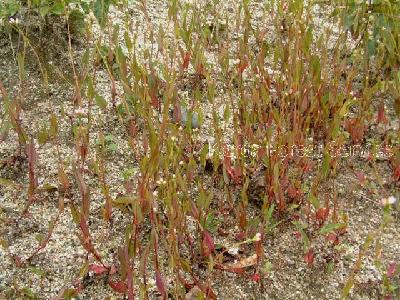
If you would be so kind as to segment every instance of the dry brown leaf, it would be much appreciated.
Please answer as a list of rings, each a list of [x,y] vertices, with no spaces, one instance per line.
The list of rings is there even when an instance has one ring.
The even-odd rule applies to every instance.
[[[257,254],[254,254],[250,256],[242,259],[239,261],[235,263],[227,264],[226,267],[230,269],[240,269],[252,266],[256,264],[257,262]]]

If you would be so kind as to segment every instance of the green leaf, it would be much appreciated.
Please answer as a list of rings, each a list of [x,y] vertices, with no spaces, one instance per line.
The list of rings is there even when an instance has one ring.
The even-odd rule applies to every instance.
[[[200,153],[200,163],[203,168],[205,167],[206,163],[206,161],[207,155],[209,151],[209,145],[207,142],[203,147]]]
[[[89,14],[90,10],[89,4],[91,3],[88,2],[80,1],[80,3],[79,3],[81,8],[82,8],[83,11],[86,15]]]
[[[325,151],[324,156],[323,154],[322,171],[323,177],[326,178],[328,176],[330,169],[331,155],[330,157],[329,151]]]
[[[58,132],[58,123],[56,115],[54,113],[51,115],[50,122],[50,127],[49,134],[51,138],[55,138],[57,136]]]
[[[69,14],[68,19],[70,26],[71,32],[74,34],[84,34],[85,24],[84,18],[85,20],[85,15],[80,11],[77,9],[75,9]]]
[[[344,223],[330,223],[332,224],[327,224],[320,229],[320,234],[326,234],[331,232],[334,231],[344,228],[347,225]]]
[[[80,213],[73,204],[71,207],[71,213],[73,221],[78,225],[79,225],[80,221]]]
[[[58,189],[58,187],[56,185],[48,183],[44,183],[41,187],[42,190],[50,191],[54,191]]]
[[[264,212],[264,217],[266,222],[267,220],[268,224],[272,218],[272,215],[275,208],[275,204],[273,202],[269,207],[267,211],[267,208]]]
[[[348,112],[349,107],[356,103],[358,101],[355,99],[351,99],[349,100],[348,100],[344,103],[339,112],[340,117],[344,117]]]
[[[74,289],[67,289],[63,292],[63,296],[65,300],[70,300],[78,295],[77,291]]]
[[[21,52],[19,52],[17,56],[19,72],[19,77],[21,81],[25,78],[25,55]]]
[[[93,78],[89,76],[88,75],[87,84],[87,96],[90,101],[92,101],[95,95],[94,87],[93,82]]]
[[[118,148],[117,144],[113,143],[112,143],[108,145],[107,148],[109,151],[114,152],[118,149]]]
[[[31,289],[27,288],[23,288],[22,291],[25,296],[30,299],[35,299],[39,298],[37,296]]]
[[[127,205],[131,204],[132,205],[134,204],[136,199],[134,197],[128,196],[123,196],[116,198],[113,202],[113,203],[118,205],[119,204]]]
[[[124,38],[125,44],[129,52],[131,52],[133,48],[132,40],[130,39],[128,31],[125,31],[124,34]]]
[[[230,112],[229,105],[226,105],[224,111],[224,121],[227,122],[228,122],[228,121],[230,117]]]
[[[57,15],[62,15],[64,12],[64,7],[65,9],[64,3],[60,1],[61,2],[54,3],[52,7],[51,8],[51,13]]]
[[[42,6],[39,7],[39,12],[40,14],[43,18],[48,14],[50,10],[50,6],[46,5]]]
[[[380,32],[380,33],[383,38],[385,47],[390,54],[394,55],[396,50],[396,42],[393,36],[389,30],[387,29],[382,29]]]
[[[0,245],[4,250],[8,250],[9,246],[8,242],[7,241],[7,240],[0,238]]]
[[[320,204],[318,199],[317,198],[313,193],[310,193],[308,199],[308,201],[312,204],[315,209],[316,209],[320,208]]]
[[[38,268],[33,266],[29,266],[28,269],[28,270],[34,274],[39,275],[37,276],[43,277],[45,274],[46,273],[42,270]]]
[[[98,21],[100,26],[103,28],[105,25],[107,20],[107,16],[109,11],[110,1],[108,0],[96,0],[94,3],[93,12],[95,16]]]
[[[4,7],[1,3],[0,6],[0,17],[9,17],[14,15],[20,10],[20,6],[18,2],[14,0],[9,0],[4,3]]]
[[[206,229],[214,234],[217,230],[219,222],[218,219],[215,218],[213,214],[209,214],[207,217],[207,218],[204,225],[205,229]]]
[[[273,266],[273,265],[270,261],[266,261],[262,269],[262,271],[264,274],[268,274],[271,270],[272,272]]]
[[[44,125],[40,130],[38,136],[38,141],[40,145],[41,145],[45,144],[48,140],[48,130],[46,125]]]
[[[8,179],[2,178],[0,178],[0,186],[17,186],[15,185],[17,184],[12,181]]]
[[[12,126],[11,122],[7,121],[3,121],[3,122],[0,129],[0,141],[4,141],[7,137],[10,129]]]
[[[79,276],[80,278],[84,278],[87,274],[89,270],[89,261],[86,261],[82,266],[79,272]]]
[[[42,244],[46,237],[44,234],[40,233],[39,233],[37,235],[36,233],[35,239],[39,242],[37,243]]]
[[[125,181],[126,181],[133,177],[135,173],[135,169],[133,168],[125,168],[125,170],[124,168],[122,172],[122,176],[124,180]]]
[[[350,292],[350,291],[354,284],[354,278],[350,278],[346,283],[343,289],[342,290],[340,298],[341,300],[343,299],[347,299],[347,297]]]
[[[107,106],[107,100],[106,102],[105,98],[98,94],[96,94],[95,97],[96,104],[101,108],[99,109],[106,110]]]
[[[307,30],[304,40],[303,44],[303,48],[305,53],[308,53],[310,49],[312,41],[313,41],[313,31],[312,27],[309,27]]]
[[[292,222],[296,227],[300,233],[302,237],[304,250],[305,250],[309,249],[310,245],[310,241],[305,231],[303,230],[307,228],[307,225],[306,225],[299,221],[295,221],[293,222]]]
[[[368,40],[368,56],[371,57],[374,55],[376,55],[377,42],[375,38]]]
[[[87,48],[82,57],[82,65],[86,68],[89,64],[90,54],[90,50],[88,49]]]
[[[312,69],[312,73],[313,79],[317,82],[315,83],[319,84],[321,77],[321,65],[320,60],[318,56],[313,56],[311,61]]]

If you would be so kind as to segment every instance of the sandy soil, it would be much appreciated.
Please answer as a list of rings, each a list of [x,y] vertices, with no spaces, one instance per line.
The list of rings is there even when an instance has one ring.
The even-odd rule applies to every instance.
[[[377,229],[382,222],[383,210],[379,200],[374,194],[383,194],[381,185],[394,194],[399,190],[399,183],[393,181],[388,161],[381,160],[375,170],[361,157],[353,157],[342,160],[337,178],[326,182],[320,195],[331,197],[333,180],[339,188],[339,209],[350,218],[348,229],[340,238],[340,244],[335,246],[321,236],[312,241],[316,254],[314,265],[310,267],[304,262],[302,243],[296,236],[297,229],[287,220],[283,222],[267,235],[264,246],[265,261],[272,267],[267,277],[258,283],[248,279],[254,270],[250,267],[247,274],[241,275],[216,270],[212,272],[212,287],[219,299],[339,299],[341,291],[368,233]],[[49,224],[57,215],[61,195],[57,189],[45,188],[51,185],[58,186],[57,172],[58,166],[57,149],[51,144],[37,145],[39,186],[44,190],[38,200],[30,207],[28,216],[20,217],[27,202],[27,189],[17,188],[28,184],[27,161],[18,157],[18,145],[16,133],[10,132],[8,138],[0,143],[0,178],[7,178],[16,184],[0,186],[0,236],[2,243],[9,246],[0,248],[0,294],[7,299],[23,299],[27,298],[50,299],[59,296],[61,291],[72,287],[87,256],[76,235],[78,229],[72,219],[68,204],[60,215],[48,245],[33,258],[29,267],[19,268],[10,257],[14,255],[23,259],[29,256],[38,244],[38,238],[47,234]],[[47,120],[52,112],[58,117],[61,134],[59,151],[65,162],[75,161],[75,151],[71,138],[69,120],[65,115],[74,113],[72,102],[73,88],[55,76],[51,78],[48,94],[43,94],[41,87],[41,75],[33,60],[27,67],[26,88],[23,100],[23,125],[36,133],[41,129],[41,120]],[[100,131],[112,136],[115,149],[111,150],[107,163],[107,180],[113,199],[124,189],[121,175],[127,167],[133,169],[134,179],[138,174],[139,168],[124,137],[126,133],[114,115],[93,108],[92,147]],[[92,191],[91,202],[90,229],[94,243],[107,263],[114,264],[117,260],[117,248],[123,243],[124,231],[130,220],[127,214],[119,210],[114,210],[112,227],[101,218],[101,208],[104,203],[97,178],[89,173],[86,180]],[[374,247],[370,247],[363,262],[362,268],[356,275],[350,299],[382,299],[382,273],[374,263]],[[393,219],[380,237],[382,252],[381,260],[384,265],[400,261],[399,207],[393,213]],[[0,78],[9,91],[17,91],[18,66],[13,59],[13,48],[7,36],[0,35]],[[121,295],[111,289],[104,278],[92,275],[85,278],[83,291],[74,299],[124,299]],[[148,0],[148,9],[154,28],[164,25],[167,32],[173,30],[167,23],[167,1]],[[227,245],[232,243],[239,229],[229,225],[234,223],[233,216],[219,216],[225,219],[220,229],[228,234],[224,237],[216,237],[216,242]],[[132,7],[130,13],[140,23],[138,43],[142,49],[151,48],[151,43],[145,38],[146,27],[143,15],[137,8]],[[206,119],[198,134],[202,143],[214,143],[210,130],[211,114],[205,102],[201,109]],[[106,99],[110,99],[110,83],[105,69],[99,68],[96,88]],[[361,170],[368,180],[373,181],[377,174],[382,183],[376,185],[375,193],[361,186],[353,170]],[[204,174],[204,179],[215,193],[214,205],[224,200],[223,191],[213,183],[211,176]],[[242,247],[234,259],[238,261],[253,254],[254,246]],[[150,299],[158,299],[155,278],[150,277],[148,283],[151,287]],[[51,58],[53,64],[63,69],[62,61],[66,59],[65,54],[58,54]],[[73,187],[73,193],[64,198],[66,204],[79,200],[77,188]],[[224,103],[224,89],[217,80],[217,103]],[[235,1],[226,1],[222,9],[231,17]],[[258,2],[254,1],[255,22],[262,22],[262,15],[258,13]],[[249,214],[257,216],[259,208],[256,203],[250,203]],[[179,91],[182,97],[189,97],[190,86]],[[115,10],[111,14],[114,22],[123,22]],[[216,62],[216,52],[210,49],[208,60]],[[166,264],[167,253],[161,249],[160,260]],[[82,51],[83,45],[78,43],[75,50],[77,57]],[[392,119],[389,126],[398,127],[398,120]],[[230,134],[229,123],[224,137],[229,141]],[[371,129],[371,135],[378,135],[380,128]],[[66,174],[72,178],[72,168],[68,166]],[[206,274],[206,267],[198,266],[200,273]],[[89,154],[89,160],[95,156],[92,150]],[[189,293],[187,299],[196,299]],[[168,284],[171,276],[166,275]],[[223,115],[223,105],[219,114]],[[10,164],[4,162],[11,160]]]

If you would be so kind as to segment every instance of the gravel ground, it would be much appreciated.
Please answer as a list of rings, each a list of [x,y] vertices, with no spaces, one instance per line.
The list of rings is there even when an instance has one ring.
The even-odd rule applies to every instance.
[[[383,211],[379,199],[374,199],[369,190],[360,186],[356,177],[351,171],[350,165],[363,171],[367,178],[375,178],[375,171],[388,191],[395,193],[400,186],[392,181],[388,164],[385,160],[374,170],[361,158],[343,160],[335,182],[339,187],[339,198],[340,208],[349,218],[348,230],[341,238],[340,246],[335,248],[321,236],[312,242],[317,254],[313,267],[308,267],[303,258],[302,242],[296,236],[296,229],[288,223],[284,223],[273,230],[264,245],[265,258],[271,265],[269,276],[260,283],[252,282],[248,277],[221,271],[213,271],[213,288],[219,299],[339,299],[341,290],[368,233],[378,228],[382,221]],[[65,197],[56,190],[48,190],[30,207],[28,216],[20,218],[20,214],[27,202],[27,189],[21,189],[11,186],[0,185],[0,233],[1,241],[8,244],[8,250],[4,247],[0,248],[0,294],[7,299],[23,299],[31,297],[33,293],[41,299],[55,299],[64,289],[72,287],[87,256],[77,236],[78,229],[74,222],[68,204],[60,215],[49,243],[32,259],[30,268],[18,268],[10,255],[27,258],[37,246],[39,237],[48,233],[48,224],[58,215],[60,198],[67,203],[78,201],[79,197],[77,193]],[[75,113],[71,102],[73,91],[70,86],[58,81],[50,84],[48,95],[43,96],[40,87],[41,77],[37,69],[28,67],[26,89],[23,102],[23,124],[34,132],[39,132],[41,121],[53,113],[60,119],[59,129],[70,128],[69,119],[62,117],[62,110],[66,115]],[[124,130],[119,126],[118,120],[97,108],[93,108],[92,147],[100,131],[112,135],[117,146],[106,163],[107,179],[112,198],[124,190],[121,173],[129,166],[137,176],[139,169],[124,136]],[[116,250],[123,242],[124,230],[130,221],[122,211],[114,210],[112,227],[101,218],[101,208],[104,203],[97,178],[89,175],[85,179],[91,188],[91,203],[90,230],[96,247],[107,263],[115,263],[117,256]],[[360,271],[356,275],[351,299],[381,299],[382,272],[374,264],[374,251],[369,250]],[[48,184],[57,185],[58,156],[56,147],[50,144],[37,145],[39,186],[43,188]],[[393,220],[379,237],[382,249],[381,260],[386,267],[390,262],[400,262],[400,244],[399,211],[393,211]],[[12,50],[8,38],[3,36],[0,42],[0,78],[9,90],[16,90],[18,67],[12,59]],[[112,290],[103,278],[88,277],[82,292],[74,299],[122,299],[121,295]],[[167,34],[172,34],[173,28],[167,21],[167,1],[150,0],[148,4],[148,12],[154,28],[163,27]],[[28,185],[27,162],[18,162],[0,167],[0,178],[9,178],[19,185]],[[150,49],[155,46],[147,38],[146,20],[139,9],[133,6],[128,13],[139,23],[137,44],[140,49]],[[211,125],[212,116],[206,102],[198,109],[204,113],[204,123],[198,134],[203,143],[213,143]],[[12,131],[6,141],[0,143],[0,160],[16,157],[18,151],[18,138]],[[60,153],[66,163],[76,160],[74,147],[69,132],[65,131],[61,133]],[[110,99],[110,81],[105,70],[98,70],[96,88],[106,99]],[[220,13],[229,15],[229,23],[234,24],[233,13],[237,8],[237,1],[222,1]],[[217,91],[215,102],[222,117],[226,92],[216,77]],[[252,1],[255,23],[268,27],[259,8],[261,1]],[[232,216],[227,216],[225,227],[231,237],[240,232],[237,228],[228,225],[234,222]],[[149,278],[151,300],[158,298],[155,279]],[[124,24],[120,13],[113,9],[110,14],[114,24]],[[215,65],[217,60],[215,48],[207,51],[207,60]],[[332,26],[323,21],[325,15],[318,10],[317,27]],[[228,121],[223,135],[227,142],[231,140],[232,130]],[[214,187],[211,177],[205,177],[215,194],[222,199],[221,191]],[[332,192],[332,186],[327,183],[322,192],[327,198]],[[189,99],[190,95],[182,89],[179,95],[184,99]],[[231,40],[242,33],[229,30]],[[163,261],[168,254],[161,249],[160,257]],[[79,44],[76,48],[77,58],[83,49]],[[67,167],[66,174],[72,178],[72,169]],[[255,214],[257,207],[250,206],[250,214]],[[231,244],[229,238],[217,242]],[[94,153],[90,151],[88,159],[94,159]],[[398,121],[392,121],[394,127],[398,126]],[[98,35],[98,29],[94,28],[94,34]],[[53,64],[58,64],[56,56]],[[171,279],[167,275],[167,285]]]

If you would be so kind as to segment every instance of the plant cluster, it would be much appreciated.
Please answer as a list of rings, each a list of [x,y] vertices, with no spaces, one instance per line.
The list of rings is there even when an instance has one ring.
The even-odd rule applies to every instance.
[[[86,17],[95,16],[101,26],[104,26],[110,7],[116,1],[104,0],[35,0],[31,1],[11,0],[6,0],[0,3],[0,26],[9,26],[15,24],[24,26],[32,16],[39,16],[42,20],[38,22],[42,22],[48,23],[53,16],[64,17],[68,20],[71,27],[75,27],[78,32],[84,30],[84,25],[83,21]],[[53,21],[51,22],[59,22],[59,20]]]
[[[8,0],[0,5],[0,17],[25,38],[16,55],[19,68],[17,92],[11,94],[0,81],[2,121],[0,139],[6,141],[12,128],[18,137],[20,156],[27,160],[28,184],[18,184],[7,178],[0,178],[0,185],[27,190],[27,200],[21,216],[28,216],[30,207],[38,202],[44,190],[57,191],[59,211],[35,250],[24,258],[19,254],[7,252],[18,267],[26,268],[47,245],[61,215],[68,207],[75,223],[81,245],[87,252],[88,258],[73,284],[61,292],[61,299],[71,299],[82,291],[87,274],[106,275],[108,286],[131,299],[137,298],[150,299],[149,277],[154,277],[158,293],[163,298],[181,299],[196,287],[199,299],[218,299],[212,287],[215,271],[235,273],[263,285],[273,267],[266,257],[265,241],[282,226],[291,226],[302,244],[304,262],[312,269],[319,254],[326,253],[333,257],[329,264],[333,269],[351,218],[341,207],[342,195],[337,186],[337,176],[344,164],[340,149],[357,145],[371,149],[361,162],[377,170],[378,153],[382,152],[391,172],[391,185],[398,188],[400,179],[400,130],[390,126],[389,118],[398,118],[400,114],[400,1],[342,1],[332,3],[298,0],[266,1],[257,23],[251,0],[243,0],[233,8],[233,19],[219,9],[222,1],[168,1],[168,28],[157,27],[152,23],[146,0],[136,2],[148,27],[142,39],[153,46],[143,49],[138,46],[135,22],[126,12],[122,25],[109,23],[108,16],[110,5],[129,13],[128,1],[22,1]],[[25,67],[29,48],[33,49],[26,31],[14,20],[23,9],[47,19],[51,15],[64,16],[68,25],[74,12],[84,15],[93,14],[100,27],[95,35],[89,21],[83,37],[90,47],[78,53],[71,44],[71,27],[67,26],[70,75],[64,78],[73,94],[71,101],[73,114],[55,112],[34,132],[24,124],[22,103],[25,95]],[[347,279],[343,284],[342,297],[348,296],[368,249],[374,245],[376,266],[382,273],[382,295],[389,297],[399,295],[399,267],[395,262],[385,266],[381,261],[380,235],[393,220],[398,207],[398,196],[378,178],[367,179],[362,171],[353,170],[361,185],[379,200],[384,196],[382,225],[369,234]],[[111,227],[116,209],[122,211],[129,224],[122,231],[123,243],[116,249],[118,260],[111,263],[100,251],[91,235],[90,220],[96,217],[90,209],[95,188],[101,193],[104,222]],[[124,191],[116,194],[109,182],[108,162],[117,159],[118,139],[123,139],[129,146],[137,172],[128,164],[120,176]],[[46,145],[58,150],[58,185],[39,185],[37,152]],[[105,123],[114,118],[124,132],[118,137],[104,129],[95,134],[95,117]],[[316,6],[331,10],[331,26],[320,27],[313,12]],[[65,138],[74,144],[74,159],[67,159],[59,153]],[[108,75],[108,98],[96,86],[100,70]],[[368,136],[372,123],[385,129],[378,137]],[[40,66],[46,82],[49,63],[34,55]],[[298,149],[318,149],[321,155],[318,160]],[[243,250],[247,255],[236,261],[229,260]],[[378,94],[389,95],[390,103],[379,101]],[[388,106],[393,107],[396,115],[387,115]],[[69,128],[59,128],[66,121]],[[320,248],[321,239],[327,242]]]

